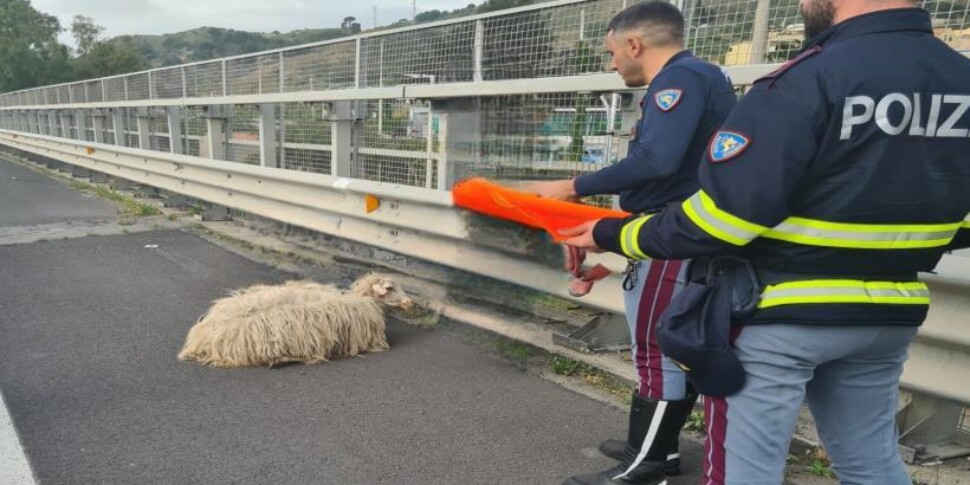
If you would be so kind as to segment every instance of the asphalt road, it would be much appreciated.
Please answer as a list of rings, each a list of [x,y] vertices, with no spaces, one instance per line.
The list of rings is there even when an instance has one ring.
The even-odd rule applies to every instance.
[[[83,194],[70,188],[64,184],[27,168],[0,159],[0,227],[49,224],[58,222],[79,221],[113,220],[117,213],[116,207],[109,203]]]
[[[601,470],[613,464],[594,451],[599,440],[624,435],[626,415],[519,369],[455,333],[439,328],[417,328],[395,321],[389,322],[390,351],[313,366],[296,365],[277,369],[216,370],[175,360],[186,333],[211,302],[232,289],[258,282],[280,282],[291,276],[225,251],[191,234],[173,230],[0,246],[0,389],[36,481],[43,484],[557,484],[572,474]],[[0,227],[115,218],[114,206],[81,195],[38,174],[0,161]],[[699,469],[700,450],[687,445],[685,462]],[[696,475],[669,483],[697,483]]]

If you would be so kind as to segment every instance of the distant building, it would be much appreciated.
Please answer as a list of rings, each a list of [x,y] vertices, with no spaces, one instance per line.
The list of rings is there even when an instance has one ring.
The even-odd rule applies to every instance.
[[[768,63],[783,62],[794,56],[800,49],[804,40],[804,24],[792,24],[780,32],[773,32],[769,33],[764,62]],[[934,20],[934,31],[936,36],[958,51],[965,51],[970,52],[970,28],[958,29],[947,26],[947,22],[942,20]],[[751,64],[752,41],[745,41],[730,46],[723,60],[722,65],[740,65]]]

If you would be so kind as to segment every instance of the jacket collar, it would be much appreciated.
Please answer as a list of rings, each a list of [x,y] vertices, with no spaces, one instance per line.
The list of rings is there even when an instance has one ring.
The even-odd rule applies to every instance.
[[[823,46],[867,34],[910,31],[933,33],[931,20],[928,11],[917,8],[887,9],[850,18],[831,27],[810,40],[803,46],[802,51],[806,51],[816,46]]]

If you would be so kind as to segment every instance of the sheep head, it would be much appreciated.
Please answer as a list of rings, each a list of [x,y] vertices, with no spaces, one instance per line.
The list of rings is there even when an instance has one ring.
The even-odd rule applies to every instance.
[[[385,306],[393,308],[397,308],[407,311],[411,311],[414,306],[414,302],[403,289],[398,286],[395,282],[386,276],[370,273],[359,279],[352,284],[350,289],[352,293],[366,297],[370,297],[375,299]]]

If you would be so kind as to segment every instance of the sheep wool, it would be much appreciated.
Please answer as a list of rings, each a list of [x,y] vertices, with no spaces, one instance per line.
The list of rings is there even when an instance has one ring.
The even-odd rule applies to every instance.
[[[217,300],[188,333],[185,344],[178,356],[179,360],[196,362],[216,367],[273,366],[289,362],[320,363],[337,357],[352,356],[367,352],[380,352],[389,348],[386,338],[384,309],[378,298],[358,291],[344,294],[334,287],[306,281],[292,281],[279,285],[257,285],[233,292],[228,297]],[[358,285],[354,288],[362,287],[370,291],[374,284]],[[372,274],[368,276],[368,284],[375,280]]]

